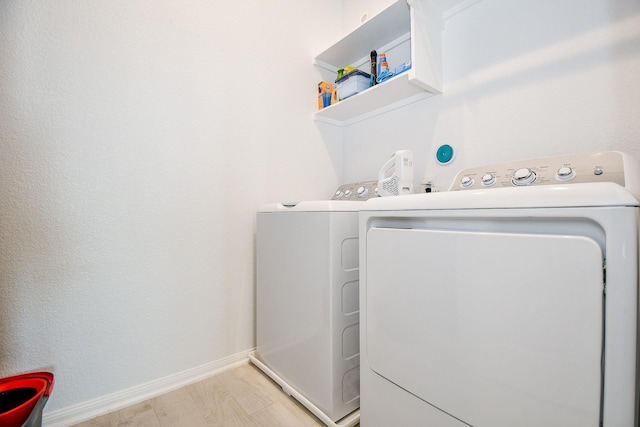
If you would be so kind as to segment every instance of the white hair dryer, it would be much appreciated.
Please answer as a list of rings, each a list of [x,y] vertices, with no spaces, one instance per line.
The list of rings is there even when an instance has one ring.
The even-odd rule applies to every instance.
[[[378,181],[378,196],[393,196],[411,194],[413,193],[413,153],[409,150],[401,150],[395,152],[387,162],[383,166],[379,172]]]

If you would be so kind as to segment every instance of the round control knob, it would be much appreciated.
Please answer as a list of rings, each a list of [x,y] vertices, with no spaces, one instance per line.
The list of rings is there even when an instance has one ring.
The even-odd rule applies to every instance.
[[[534,171],[528,168],[522,168],[515,171],[512,177],[512,184],[519,186],[524,186],[529,185],[535,181],[537,176]]]
[[[485,186],[490,186],[494,184],[495,184],[496,180],[495,176],[493,174],[489,173],[486,174],[481,177],[482,183],[482,185]]]
[[[369,192],[369,191],[366,187],[362,186],[358,188],[356,192],[358,197],[359,198],[363,198],[367,196]]]
[[[350,197],[352,195],[352,191],[350,190],[346,190],[344,193],[344,194],[346,197]]]
[[[574,178],[575,177],[575,173],[572,168],[567,166],[563,166],[558,169],[556,173],[556,178],[561,181],[568,181]]]
[[[470,187],[474,184],[474,180],[470,177],[468,176],[463,176],[460,181],[460,185],[464,188],[468,188]]]
[[[343,197],[344,195],[344,193],[342,191],[338,190],[335,194],[335,198],[339,198],[338,199]]]
[[[604,172],[602,168],[598,167],[597,166],[594,170],[594,174],[598,176],[603,174]]]

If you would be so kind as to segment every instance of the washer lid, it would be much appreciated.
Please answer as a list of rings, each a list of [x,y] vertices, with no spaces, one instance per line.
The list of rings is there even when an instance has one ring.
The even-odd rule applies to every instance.
[[[355,212],[359,211],[365,202],[363,201],[347,201],[325,200],[321,200],[317,201],[284,202],[267,204],[263,205],[259,208],[258,213],[275,213],[298,212]]]
[[[625,188],[615,183],[604,182],[602,183],[588,183],[527,187],[499,188],[487,190],[471,190],[459,192],[445,192],[418,194],[367,200],[361,208],[362,211],[421,210],[465,209],[520,208],[586,207],[605,206],[640,206],[640,202]]]

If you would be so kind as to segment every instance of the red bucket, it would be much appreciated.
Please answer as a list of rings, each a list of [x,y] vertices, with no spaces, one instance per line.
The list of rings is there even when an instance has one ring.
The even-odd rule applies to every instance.
[[[41,426],[42,410],[53,388],[54,378],[53,374],[48,372],[34,372],[1,379],[0,380],[0,426],[9,427],[34,427]]]

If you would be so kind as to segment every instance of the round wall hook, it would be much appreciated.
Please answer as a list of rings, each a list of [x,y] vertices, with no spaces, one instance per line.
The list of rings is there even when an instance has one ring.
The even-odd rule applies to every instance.
[[[454,156],[454,151],[453,147],[447,144],[444,144],[439,147],[436,152],[435,156],[438,163],[443,164],[448,164],[453,160]]]

